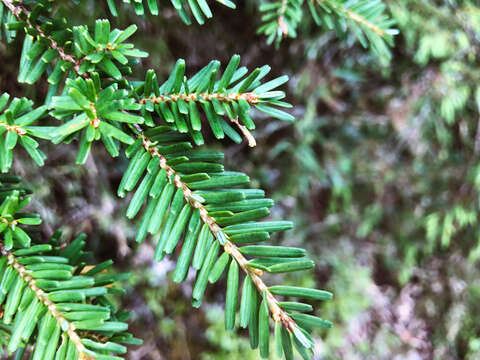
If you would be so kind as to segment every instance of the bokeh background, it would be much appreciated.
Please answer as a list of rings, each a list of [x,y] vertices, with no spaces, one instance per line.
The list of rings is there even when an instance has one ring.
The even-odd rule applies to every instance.
[[[118,19],[111,16],[104,1],[84,0],[81,7],[65,0],[64,12],[72,24],[93,24],[95,18],[107,17],[120,29],[134,22],[140,28],[132,41],[151,56],[139,65],[139,75],[150,67],[166,77],[177,58],[185,58],[190,75],[215,58],[225,63],[237,52],[249,68],[269,63],[275,76],[287,74],[291,79],[286,90],[297,122],[291,124],[260,117],[254,134],[258,145],[254,150],[243,144],[209,141],[210,146],[225,150],[227,168],[244,171],[277,202],[272,217],[293,220],[297,228],[273,239],[276,243],[306,247],[318,265],[313,272],[288,278],[286,282],[326,289],[336,294],[333,301],[318,305],[318,315],[334,322],[334,329],[316,333],[316,359],[480,359],[480,233],[479,229],[480,153],[480,6],[476,0],[384,0],[399,29],[390,63],[383,62],[348,36],[343,38],[319,28],[305,15],[296,39],[284,39],[278,48],[268,45],[256,31],[261,23],[257,0],[239,0],[237,11],[213,5],[215,17],[204,25],[185,26],[166,0],[159,17],[137,17],[130,6],[121,7]],[[191,282],[176,286],[169,277],[174,261],[152,262],[153,249],[149,242],[139,245],[133,242],[136,224],[125,219],[126,201],[116,198],[116,189],[126,165],[126,160],[112,160],[100,145],[95,147],[85,166],[75,166],[76,144],[43,147],[49,158],[40,170],[24,156],[16,159],[13,171],[23,176],[35,191],[33,207],[44,217],[42,232],[46,235],[61,227],[67,239],[85,231],[89,236],[89,246],[100,259],[114,258],[118,270],[132,273],[122,305],[134,312],[131,329],[145,344],[130,351],[130,360],[258,359],[258,353],[250,350],[245,333],[225,333],[223,319],[224,285],[221,281],[208,290],[208,299],[200,309],[190,307]],[[46,88],[21,86],[16,83],[19,43],[8,46],[0,42],[0,89],[17,96],[23,95],[42,101]]]

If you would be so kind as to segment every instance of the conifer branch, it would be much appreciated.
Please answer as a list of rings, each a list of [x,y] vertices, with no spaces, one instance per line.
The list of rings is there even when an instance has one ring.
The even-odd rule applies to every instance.
[[[267,37],[267,43],[272,44],[274,41],[278,47],[282,38],[289,37],[296,38],[296,30],[302,18],[303,12],[302,10],[303,0],[274,0],[268,2],[262,3],[259,7],[260,12],[263,14],[262,19],[262,24],[257,31],[257,33],[264,33]]]
[[[203,223],[207,225],[216,239],[223,247],[226,253],[233,257],[240,267],[255,285],[260,295],[266,294],[267,301],[273,318],[276,322],[280,321],[286,329],[292,332],[297,328],[295,322],[285,311],[281,309],[276,299],[261,278],[263,271],[248,266],[248,261],[235,244],[232,243],[213,217],[209,215],[208,211],[202,203],[198,201],[196,196],[194,196],[192,191],[181,179],[174,169],[168,165],[166,157],[160,153],[151,140],[143,134],[141,134],[142,143],[145,150],[155,157],[159,158],[159,168],[165,170],[168,177],[173,178],[173,182],[177,188],[182,190],[185,199],[194,209],[198,209]]]
[[[40,26],[33,24],[30,20],[30,11],[24,7],[22,3],[18,5],[14,5],[12,0],[0,0],[20,22],[24,22],[32,29],[39,33],[37,34],[50,42],[50,48],[57,51],[60,58],[63,60],[72,64],[74,69],[78,74],[82,61],[76,59],[71,55],[67,54],[62,46],[59,45],[55,39],[51,36],[47,34],[42,30]],[[21,17],[22,13],[26,15],[26,20]]]
[[[32,360],[71,360],[76,359],[91,360],[109,356],[113,353],[126,353],[126,348],[118,343],[139,343],[131,335],[125,332],[128,326],[117,317],[117,311],[104,296],[108,293],[118,293],[118,289],[110,287],[115,281],[128,278],[128,274],[108,275],[102,272],[112,264],[108,261],[98,265],[87,267],[83,257],[85,243],[83,235],[79,236],[67,246],[58,246],[57,242],[61,234],[57,232],[49,239],[48,243],[31,240],[28,228],[22,229],[23,225],[38,225],[41,221],[37,214],[19,212],[30,202],[21,187],[12,187],[20,182],[18,178],[6,175],[0,177],[0,192],[4,201],[0,204],[0,232],[3,236],[0,240],[0,306],[4,305],[0,322],[5,326],[11,325],[11,333],[5,344],[10,353],[17,351],[30,343],[35,346],[32,353]]]
[[[287,37],[296,38],[297,30],[304,16],[304,9],[305,1],[316,24],[334,30],[342,36],[348,29],[364,47],[370,46],[375,53],[383,60],[389,60],[391,55],[388,46],[393,46],[393,36],[399,32],[392,28],[394,22],[386,13],[386,6],[382,0],[355,0],[351,1],[343,0],[272,0],[260,4],[259,9],[262,14],[262,24],[257,32],[265,34],[269,44],[274,42],[278,45],[282,38]]]
[[[190,133],[196,145],[202,145],[204,141],[201,132],[203,126],[199,115],[203,112],[213,133],[218,140],[227,137],[238,143],[243,139],[224,119],[226,117],[239,128],[241,133],[248,139],[250,147],[255,144],[250,131],[255,129],[255,124],[249,115],[252,107],[272,117],[286,121],[294,120],[293,116],[279,109],[279,107],[291,107],[288,103],[280,101],[285,97],[285,93],[276,89],[288,80],[288,76],[283,76],[264,83],[260,82],[270,71],[270,66],[262,66],[249,73],[245,67],[239,67],[240,61],[240,55],[234,55],[221,75],[218,75],[220,66],[219,61],[212,61],[190,78],[185,77],[185,61],[181,59],[177,61],[167,81],[160,85],[154,70],[147,71],[145,82],[132,92],[142,106],[142,114],[146,120],[155,112],[168,123],[174,124],[181,133]]]
[[[145,105],[149,102],[153,104],[168,103],[174,103],[180,100],[187,103],[192,102],[213,101],[233,103],[232,102],[244,101],[251,105],[258,104],[260,101],[259,96],[253,92],[249,92],[247,93],[204,93],[196,94],[198,93],[180,94],[164,95],[154,96],[146,98],[142,98],[139,100],[140,104]],[[256,147],[256,140],[247,127],[239,123],[238,116],[229,115],[228,118],[241,132],[247,141],[249,146],[252,147]]]
[[[262,242],[270,237],[268,233],[292,228],[289,222],[254,222],[270,214],[267,208],[273,205],[272,200],[264,199],[262,191],[234,188],[248,183],[248,177],[240,173],[226,172],[216,160],[220,158],[221,153],[194,151],[185,136],[173,136],[172,129],[166,126],[150,129],[144,134],[140,127],[134,124],[138,139],[126,149],[126,156],[131,159],[119,186],[118,195],[124,197],[127,191],[135,190],[126,213],[128,218],[134,218],[140,211],[142,205],[147,204],[138,229],[136,241],[142,242],[148,233],[159,235],[156,245],[154,259],[161,260],[165,255],[173,253],[182,238],[181,251],[173,277],[175,282],[184,281],[191,261],[194,268],[198,270],[192,297],[194,306],[199,306],[208,281],[212,283],[218,280],[232,258],[228,272],[225,320],[227,330],[233,329],[234,315],[237,309],[238,274],[235,270],[237,266],[246,274],[242,295],[241,316],[241,326],[249,328],[253,348],[257,347],[258,325],[256,315],[258,311],[257,299],[262,297],[267,313],[260,309],[264,320],[261,327],[265,331],[261,337],[264,342],[268,334],[268,322],[269,318],[286,330],[289,337],[284,341],[293,341],[300,350],[309,352],[313,341],[305,330],[305,318],[312,326],[331,327],[330,322],[307,314],[293,314],[285,304],[277,301],[275,295],[291,296],[308,299],[327,300],[332,298],[331,293],[319,290],[280,286],[268,287],[261,277],[265,272],[280,273],[312,269],[314,263],[305,257],[303,249],[276,246],[250,245],[237,247],[243,245]],[[293,306],[296,311],[312,311],[307,305]],[[262,357],[269,356],[264,343],[260,346]],[[218,250],[222,245],[225,252],[217,258]],[[245,255],[258,256],[248,261]],[[256,294],[250,302],[251,290]]]
[[[4,245],[0,240],[0,254],[6,257],[10,266],[14,269],[35,295],[39,302],[42,303],[47,310],[56,321],[58,324],[68,336],[70,340],[74,343],[80,360],[88,360],[95,359],[85,353],[85,347],[82,342],[80,337],[77,333],[75,327],[72,323],[65,319],[61,312],[58,311],[54,302],[50,300],[45,292],[36,285],[35,279],[31,276],[26,268],[17,261],[17,259],[11,251],[6,250]],[[1,220],[4,222],[5,218]]]
[[[75,259],[81,259],[82,249],[85,244],[82,237],[78,238],[61,251],[50,244],[40,244],[8,250],[4,240],[0,241],[0,302],[5,304],[5,312],[1,321],[6,325],[13,324],[11,336],[7,343],[8,352],[17,351],[23,344],[31,342],[35,345],[32,354],[34,360],[71,360],[75,359],[92,360],[108,356],[112,353],[122,354],[126,352],[126,348],[118,343],[140,344],[138,340],[126,332],[128,325],[116,319],[116,309],[103,297],[109,292],[113,293],[116,289],[106,287],[118,279],[125,279],[124,275],[96,275],[111,264],[107,262],[83,271],[85,264],[76,264]],[[32,336],[34,329],[38,329],[36,337]]]
[[[177,188],[182,190],[184,198],[194,209],[198,209],[203,223],[207,225],[212,233],[224,248],[225,252],[229,254],[252,281],[260,295],[265,297],[268,307],[275,322],[281,322],[286,329],[297,336],[303,337],[294,320],[279,306],[278,302],[260,276],[264,271],[248,265],[248,261],[235,244],[231,242],[215,219],[209,215],[208,211],[202,203],[198,201],[191,190],[181,179],[174,169],[168,165],[166,157],[160,153],[151,140],[145,136],[142,129],[141,139],[145,150],[158,159],[160,168],[166,171],[167,176],[173,178],[172,182]],[[144,105],[151,103],[155,104],[165,103],[211,101],[217,101],[225,103],[234,103],[242,101],[248,104],[259,104],[262,95],[271,98],[268,91],[286,80],[282,79],[262,87],[267,91],[251,92],[231,92],[213,93],[209,92],[177,93],[144,97],[139,98],[138,103]],[[90,110],[91,115],[89,123],[94,129],[101,127],[102,122],[94,100],[99,99],[99,93],[88,101],[85,97],[85,104],[81,106],[86,110]],[[234,56],[229,67],[219,83],[223,89],[227,88],[237,72],[239,58]],[[256,74],[247,78],[236,86],[236,90],[247,89],[252,86],[261,73],[266,74],[269,69],[256,69]],[[255,143],[247,129],[242,126],[234,116],[229,116],[246,135],[251,146]],[[75,129],[68,123],[63,126],[68,132],[59,132],[57,136],[57,142],[70,134],[70,129]],[[172,74],[173,78],[182,78],[178,74],[178,65]],[[59,99],[54,101],[53,107],[59,109]],[[90,81],[90,73],[84,73],[85,78]],[[210,82],[209,88],[221,87],[219,85],[214,85]],[[75,83],[71,80],[68,88],[73,88]],[[257,82],[253,88],[263,89]],[[139,122],[134,122],[135,128],[140,129]],[[79,68],[74,66],[74,72],[80,73]],[[82,159],[85,159],[85,152],[81,151]],[[207,72],[208,79],[214,73]],[[80,95],[75,95],[75,100],[78,101]],[[177,85],[172,84],[174,89],[179,89]],[[209,71],[216,71],[216,66]],[[62,111],[68,108],[63,105]],[[98,87],[96,91],[104,91]],[[66,104],[66,98],[61,104]],[[189,85],[185,84],[186,90]],[[242,69],[238,70],[243,73]]]
[[[318,4],[323,3],[330,7],[334,10],[345,15],[345,16],[358,23],[360,26],[365,27],[377,34],[379,36],[383,38],[387,36],[387,32],[375,23],[369,20],[364,16],[359,13],[354,11],[335,1],[323,0],[310,0],[312,1],[316,1]]]

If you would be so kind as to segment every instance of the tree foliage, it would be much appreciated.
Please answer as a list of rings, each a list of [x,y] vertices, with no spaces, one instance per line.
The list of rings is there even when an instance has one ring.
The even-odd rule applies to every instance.
[[[380,0],[371,1],[365,0],[346,1],[342,0],[276,0],[262,2],[259,9],[263,14],[262,19],[263,23],[257,32],[266,34],[268,43],[279,42],[285,37],[296,37],[298,28],[304,17],[305,1],[308,6],[308,11],[316,24],[330,30],[335,30],[339,37],[344,37],[348,29],[362,45],[366,48],[370,46],[375,54],[385,61],[390,60],[391,56],[389,46],[393,46],[393,36],[399,32],[392,27],[396,22],[387,15],[385,4]]]
[[[21,358],[29,344],[35,345],[32,359],[76,359],[80,358],[117,359],[113,354],[126,354],[126,347],[120,344],[139,344],[140,342],[127,332],[128,326],[125,321],[128,317],[128,313],[117,310],[106,295],[122,293],[122,289],[111,286],[117,281],[128,278],[128,274],[111,274],[105,272],[113,263],[109,261],[96,265],[89,265],[84,250],[86,236],[81,235],[65,247],[61,240],[61,232],[56,232],[46,243],[30,236],[34,226],[40,224],[41,220],[37,214],[20,212],[31,200],[19,182],[19,178],[2,174],[0,190],[3,200],[0,206],[2,242],[0,242],[0,305],[2,309],[0,341],[10,353],[16,352],[17,358]]]
[[[221,152],[194,148],[204,144],[202,117],[217,139],[228,137],[238,143],[244,138],[254,147],[252,108],[279,120],[292,121],[294,117],[280,109],[291,107],[283,100],[285,93],[277,88],[287,81],[286,75],[263,83],[270,70],[269,66],[259,67],[249,73],[245,67],[239,67],[241,57],[234,55],[220,76],[220,63],[214,60],[191,77],[185,76],[185,62],[179,59],[166,81],[161,86],[153,69],[146,72],[145,81],[129,79],[133,67],[148,54],[125,41],[137,31],[134,24],[124,30],[112,29],[108,20],[98,19],[92,27],[84,25],[71,27],[67,19],[55,18],[52,2],[44,0],[27,2],[2,0],[1,8],[14,16],[1,17],[5,30],[14,31],[23,43],[18,78],[19,83],[33,84],[46,80],[49,85],[46,103],[32,111],[32,101],[15,98],[2,114],[5,137],[2,141],[2,171],[6,172],[11,168],[13,150],[18,140],[40,166],[44,157],[33,137],[51,141],[55,144],[78,141],[77,163],[85,164],[94,140],[101,140],[113,158],[123,154],[130,160],[118,189],[120,198],[133,191],[126,216],[131,219],[141,213],[136,240],[141,243],[149,233],[156,242],[155,261],[179,249],[180,253],[173,276],[176,283],[185,280],[190,264],[197,272],[192,297],[193,306],[200,306],[207,283],[214,283],[226,272],[225,328],[233,331],[238,311],[241,327],[248,327],[251,347],[260,349],[260,355],[268,359],[271,324],[275,334],[278,355],[291,360],[294,347],[306,360],[313,356],[312,328],[332,327],[329,321],[310,314],[313,309],[310,305],[289,300],[331,300],[331,292],[304,287],[265,284],[264,273],[287,273],[311,269],[315,266],[302,248],[264,245],[272,232],[291,229],[292,223],[284,221],[260,221],[269,215],[273,202],[260,190],[248,188],[250,178],[242,173],[224,170]],[[64,248],[58,247],[56,237],[45,243],[32,242],[29,235],[18,224],[39,222],[15,216],[24,203],[15,191],[4,201],[5,228],[2,242],[3,292],[6,296],[6,315],[1,320],[6,326],[14,322],[7,348],[10,353],[20,349],[19,357],[27,344],[36,345],[33,357],[62,359],[85,358],[110,359],[110,353],[125,353],[126,349],[116,342],[131,341],[120,316],[106,304],[105,295],[116,291],[108,285],[121,277],[103,275],[107,262],[89,269],[81,260],[84,239],[78,238]],[[191,12],[199,23],[211,15],[206,1],[187,1]],[[49,116],[61,121],[59,126],[31,126]],[[185,2],[173,1],[175,7],[186,22]],[[137,13],[143,13],[142,1],[133,4]],[[148,1],[151,13],[156,13],[156,1]],[[7,105],[9,95],[2,95],[1,102]],[[42,264],[41,269],[27,267],[38,262]],[[114,2],[109,1],[110,8],[115,14]],[[26,35],[22,40],[18,33],[23,30]],[[244,274],[240,293],[240,273]],[[228,0],[219,2],[232,6]]]
[[[184,23],[190,26],[192,16],[200,24],[204,24],[206,18],[212,18],[213,14],[207,0],[171,0],[171,4],[178,13]],[[158,0],[148,0],[144,1],[140,0],[124,0],[123,2],[129,4],[134,7],[134,10],[137,15],[143,15],[148,12],[152,15],[159,15],[159,5]],[[116,2],[116,0],[107,0],[108,5],[111,12],[114,16],[118,16],[118,12]],[[214,0],[216,2],[233,9],[236,8],[235,2],[231,0]]]

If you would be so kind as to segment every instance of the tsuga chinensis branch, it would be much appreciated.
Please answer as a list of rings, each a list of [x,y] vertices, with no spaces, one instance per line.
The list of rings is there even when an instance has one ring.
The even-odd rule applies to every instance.
[[[281,101],[285,96],[284,92],[276,89],[288,81],[288,77],[284,76],[262,83],[261,81],[269,73],[270,69],[268,65],[258,68],[249,73],[246,67],[239,67],[240,61],[240,55],[234,55],[220,77],[220,62],[212,61],[189,79],[185,78],[185,61],[181,59],[177,62],[168,80],[160,86],[154,71],[149,69],[144,83],[135,88],[134,95],[142,106],[142,115],[148,125],[155,125],[150,115],[155,113],[167,123],[173,124],[180,133],[190,133],[196,145],[203,145],[201,113],[204,113],[210,128],[217,139],[222,139],[226,136],[239,144],[243,138],[233,127],[237,128],[247,139],[250,146],[255,146],[255,141],[249,130],[255,130],[255,125],[250,115],[252,107],[267,115],[285,121],[294,121],[293,116],[279,109],[279,107],[292,107],[288,103]]]
[[[0,13],[4,12],[6,7],[11,15],[5,18],[1,24],[7,32],[16,35],[17,30],[24,30],[26,34],[31,36],[25,38],[24,46],[20,63],[20,69],[24,72],[23,77],[19,71],[19,81],[23,82],[32,83],[46,71],[47,64],[58,57],[69,65],[78,70],[80,63],[67,53],[65,47],[68,30],[65,25],[65,21],[57,21],[47,16],[50,9],[50,1],[44,0],[34,1],[33,10],[29,11],[21,1],[13,0],[1,0],[0,7]],[[27,46],[32,44],[26,43],[29,40],[33,41],[34,37],[39,40],[36,50],[36,56],[43,55],[35,64],[35,68],[30,64],[24,64],[29,60],[33,61],[32,56],[27,54],[31,49]],[[30,67],[34,71],[34,76],[26,78],[26,73]],[[50,51],[43,53],[42,50],[48,47]],[[0,21],[3,19],[0,15]]]
[[[225,171],[219,161],[224,157],[220,152],[194,150],[186,137],[174,132],[172,128],[164,126],[151,129],[144,133],[139,133],[139,137],[125,152],[131,160],[119,187],[118,194],[122,197],[129,191],[135,190],[127,210],[127,217],[134,218],[145,203],[145,207],[137,235],[137,241],[142,242],[150,232],[157,240],[154,258],[160,260],[176,251],[181,252],[173,276],[175,282],[184,281],[190,265],[198,271],[192,295],[194,306],[200,306],[207,283],[214,283],[227,271],[227,284],[225,310],[225,322],[227,330],[234,329],[236,313],[240,311],[240,323],[242,327],[248,327],[252,349],[260,346],[261,357],[268,357],[269,318],[289,335],[279,338],[287,349],[291,347],[292,342],[299,351],[307,354],[314,345],[310,335],[312,327],[332,327],[330,322],[309,314],[303,314],[312,310],[311,306],[294,303],[279,302],[275,295],[314,300],[329,300],[333,295],[326,291],[298,287],[280,286],[267,287],[262,277],[266,273],[284,273],[311,269],[315,264],[306,257],[305,249],[263,245],[272,232],[290,229],[293,224],[283,221],[258,221],[269,215],[269,208],[274,205],[272,200],[264,198],[264,191],[244,188],[249,182],[249,178],[242,173]],[[240,270],[245,273],[241,297],[238,302]],[[263,315],[263,308],[267,308],[267,320],[259,321]],[[288,359],[289,350],[284,350]]]
[[[124,322],[129,314],[117,310],[104,295],[122,293],[123,289],[111,286],[117,281],[127,278],[129,274],[109,274],[105,272],[111,265],[110,261],[94,266],[87,266],[83,259],[85,242],[84,234],[78,237],[67,246],[60,246],[59,240],[61,233],[57,232],[45,243],[30,237],[31,227],[42,222],[37,214],[19,212],[29,203],[29,198],[16,177],[2,175],[0,179],[0,196],[3,200],[0,206],[0,304],[2,311],[0,318],[0,341],[6,348],[10,354],[15,352],[20,359],[29,343],[33,345],[32,360],[114,359],[120,359],[112,354],[126,354],[126,347],[122,344],[139,344],[139,341],[126,332],[128,325]]]
[[[386,14],[386,6],[382,0],[357,0],[353,1],[339,0],[307,0],[312,17],[318,25],[323,25],[331,30],[335,29],[342,32],[350,30],[364,48],[370,47],[381,59],[390,60],[391,56],[389,46],[393,46],[393,36],[398,34],[398,30],[392,27],[396,22]]]
[[[263,14],[262,19],[262,25],[258,28],[257,32],[267,36],[267,43],[272,44],[274,41],[278,45],[282,38],[287,37],[295,38],[297,35],[297,28],[302,19],[303,13],[302,9],[303,5],[303,0],[279,0],[281,1],[264,2],[259,7],[259,11]]]
[[[393,36],[399,32],[392,27],[395,21],[386,14],[386,6],[382,0],[356,0],[352,1],[342,0],[270,0],[259,5],[259,10],[263,14],[262,19],[263,23],[257,32],[267,35],[267,43],[280,42],[283,37],[296,37],[298,28],[304,16],[305,1],[308,5],[309,12],[317,25],[322,26],[329,30],[335,30],[341,37],[348,29],[366,49],[369,45],[375,54],[385,61],[390,60],[391,56],[389,46],[393,46]]]
[[[86,26],[76,26],[70,29],[65,25],[65,21],[54,21],[43,15],[39,20],[38,16],[44,12],[48,15],[48,7],[37,4],[32,13],[20,5],[14,7],[16,16],[18,21],[14,23],[7,23],[6,28],[24,29],[27,34],[24,40],[23,45],[18,78],[19,82],[33,84],[44,74],[48,74],[48,82],[51,86],[49,97],[57,92],[64,79],[73,73],[85,77],[91,71],[99,71],[117,80],[121,80],[124,75],[131,73],[129,65],[129,58],[140,58],[148,56],[148,53],[135,49],[132,44],[124,42],[136,31],[137,27],[133,24],[124,30],[115,29],[111,31],[109,20],[97,20],[92,36]],[[2,2],[9,4],[9,0],[2,0]]]

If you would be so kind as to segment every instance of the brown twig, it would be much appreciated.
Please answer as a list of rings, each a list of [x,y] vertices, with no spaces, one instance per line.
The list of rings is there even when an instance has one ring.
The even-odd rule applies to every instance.
[[[148,100],[155,104],[165,102],[177,102],[178,100],[189,101],[198,101],[201,99],[208,101],[215,99],[219,101],[224,102],[238,101],[242,99],[246,101],[251,104],[259,103],[259,99],[257,94],[252,92],[246,93],[229,93],[225,94],[217,93],[199,93],[183,94],[161,95],[154,97],[149,97],[140,99],[139,102],[144,105]]]
[[[284,17],[286,12],[288,0],[283,0],[280,8],[278,13],[279,15],[277,19],[277,22],[279,26],[282,31],[282,34],[285,38],[288,34],[288,28],[285,21]]]

